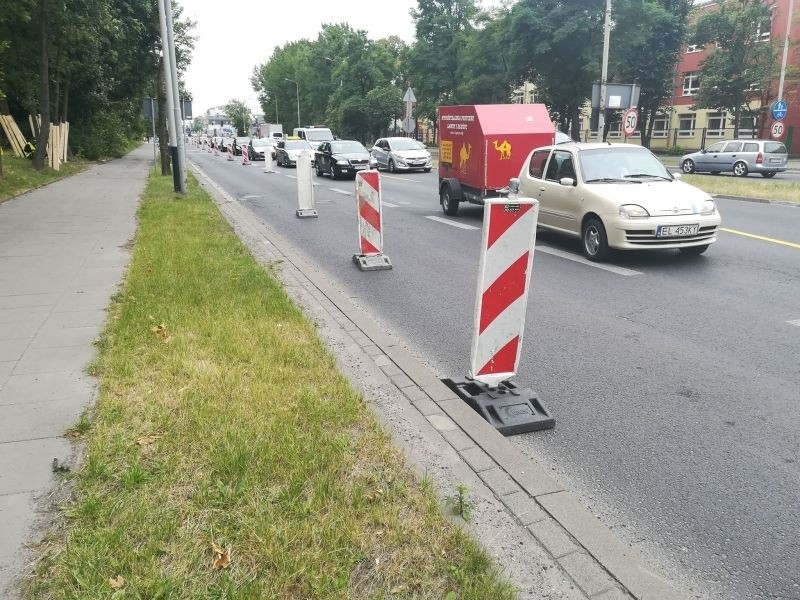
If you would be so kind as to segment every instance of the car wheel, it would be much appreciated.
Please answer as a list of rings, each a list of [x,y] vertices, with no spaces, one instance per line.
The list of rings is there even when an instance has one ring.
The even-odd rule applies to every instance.
[[[605,260],[608,256],[609,251],[605,229],[601,221],[596,218],[590,218],[583,224],[582,235],[582,250],[585,256],[591,261],[598,262]]]
[[[431,168],[425,168],[424,171],[425,173],[429,173],[431,170]]]
[[[459,201],[452,198],[449,185],[443,185],[440,191],[440,204],[445,215],[452,216],[456,216],[458,212]]]
[[[324,174],[322,169],[319,163],[317,162],[315,162],[315,168],[316,174],[318,177],[322,177]]]
[[[691,246],[679,248],[680,252],[684,254],[691,255],[699,255],[705,252],[709,247],[708,243],[705,245]]]
[[[694,161],[690,159],[687,159],[682,162],[681,167],[682,171],[687,174],[695,173],[695,165]]]
[[[777,172],[773,171],[769,171],[767,172],[763,172],[761,173],[762,177],[767,178],[771,178],[775,176]]]
[[[746,163],[741,161],[735,163],[733,167],[733,171],[734,175],[739,177],[743,177],[747,176],[749,171]]]
[[[391,158],[388,163],[388,169],[390,173],[392,173],[396,172],[396,170],[394,162]]]
[[[335,180],[339,178],[337,171],[333,165],[331,165],[330,168],[329,172],[331,179]]]

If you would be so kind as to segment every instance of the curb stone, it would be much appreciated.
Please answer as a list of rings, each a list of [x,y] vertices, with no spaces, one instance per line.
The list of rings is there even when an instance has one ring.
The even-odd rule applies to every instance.
[[[217,186],[196,164],[192,164],[201,182],[222,213],[260,264],[273,266],[275,275],[316,325],[346,375],[357,374],[355,384],[362,392],[420,477],[432,478],[441,498],[454,489],[453,482],[466,484],[475,500],[474,519],[468,528],[485,548],[500,538],[519,541],[502,546],[505,552],[490,552],[508,577],[525,598],[610,598],[675,599],[687,597],[645,567],[640,553],[624,544],[539,465],[518,450],[458,397],[369,315],[358,307],[275,231]],[[530,580],[543,577],[550,581],[549,588]],[[486,527],[493,510],[496,519]],[[556,592],[557,579],[564,591]],[[526,549],[520,554],[517,545]]]

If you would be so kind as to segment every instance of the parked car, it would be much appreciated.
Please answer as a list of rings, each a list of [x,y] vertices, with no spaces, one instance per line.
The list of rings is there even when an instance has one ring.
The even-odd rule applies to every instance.
[[[327,173],[333,180],[346,176],[355,176],[356,172],[368,169],[375,163],[366,149],[360,142],[353,140],[335,140],[321,143],[315,153],[314,164],[317,176],[322,176]]]
[[[533,150],[523,164],[520,174],[520,195],[540,200],[539,227],[580,239],[583,254],[592,261],[602,261],[610,255],[609,249],[630,250],[677,249],[686,254],[701,254],[715,241],[721,219],[711,196],[699,189],[679,180],[680,175],[673,176],[647,148],[628,144],[572,143],[542,147]]]
[[[424,146],[412,138],[398,137],[389,137],[376,140],[370,152],[371,156],[375,159],[378,169],[385,168],[391,172],[411,170],[421,170],[425,172],[430,172],[432,167],[431,156]]]
[[[308,150],[313,156],[313,150],[310,144],[306,140],[298,139],[288,139],[279,141],[275,147],[276,161],[278,165],[286,167],[291,166],[295,166],[299,155],[304,150]]]
[[[783,143],[771,140],[747,139],[721,141],[697,152],[685,155],[681,159],[681,168],[684,173],[707,172],[718,174],[722,172],[731,172],[737,176],[743,177],[751,173],[759,173],[766,178],[772,178],[776,173],[785,171],[787,167],[788,155],[786,147]]]
[[[233,139],[232,143],[233,145],[233,156],[240,156],[242,153],[242,148],[248,146],[250,142],[250,138],[246,136],[238,136]]]
[[[250,151],[249,159],[258,161],[265,160],[268,155],[270,160],[273,160],[275,156],[275,147],[276,141],[272,138],[252,138],[249,145]]]

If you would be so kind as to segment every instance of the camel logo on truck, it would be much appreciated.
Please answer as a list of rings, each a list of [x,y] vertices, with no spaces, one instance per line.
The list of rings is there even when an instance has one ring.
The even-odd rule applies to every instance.
[[[502,144],[498,144],[499,140],[494,140],[493,145],[495,150],[500,151],[500,160],[511,159],[511,151],[512,147],[508,140],[503,140]]]
[[[459,153],[460,159],[460,163],[459,170],[463,173],[467,173],[467,164],[471,153],[472,145],[467,143],[462,145]]]

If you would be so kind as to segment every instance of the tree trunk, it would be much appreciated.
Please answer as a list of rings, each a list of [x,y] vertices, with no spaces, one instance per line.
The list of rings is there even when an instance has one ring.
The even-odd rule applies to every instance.
[[[739,135],[739,121],[740,107],[737,106],[733,111],[734,121],[734,139],[738,139]]]
[[[570,106],[569,109],[569,118],[571,125],[570,133],[570,137],[574,140],[580,141],[581,137],[580,129],[579,110],[578,106]]]
[[[50,106],[49,74],[48,35],[48,0],[39,0],[40,28],[40,59],[39,71],[40,75],[39,106],[41,118],[41,125],[39,129],[33,163],[36,170],[42,170],[44,166],[49,134]]]

